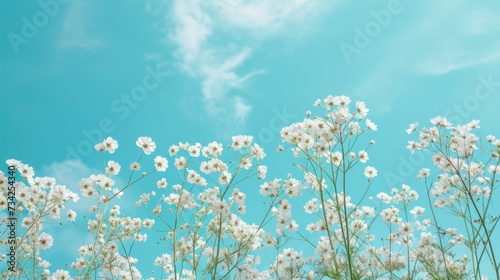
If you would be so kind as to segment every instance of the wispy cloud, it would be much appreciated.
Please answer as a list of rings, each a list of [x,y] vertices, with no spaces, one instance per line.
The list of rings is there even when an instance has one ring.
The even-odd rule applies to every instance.
[[[428,52],[421,62],[417,64],[416,70],[421,73],[435,75],[441,75],[479,65],[489,64],[500,58],[500,19],[494,11],[484,5],[467,5],[458,1],[453,3],[445,2],[448,4],[437,4],[427,23],[422,25],[414,34],[424,34],[428,38],[427,42],[433,42],[432,52]]]
[[[495,48],[497,49],[485,53],[477,52],[460,51],[456,52],[450,51],[446,51],[441,53],[441,57],[434,57],[424,62],[419,65],[418,69],[424,73],[428,74],[437,75],[441,75],[449,73],[453,71],[463,69],[477,65],[480,65],[490,63],[500,58],[500,45]]]
[[[467,70],[472,67],[498,63],[500,56],[500,19],[496,15],[495,10],[490,10],[486,4],[480,3],[468,5],[459,0],[428,3],[406,2],[402,14],[409,13],[415,13],[408,21],[393,21],[390,27],[400,31],[393,34],[382,44],[373,44],[368,47],[379,48],[376,56],[366,57],[372,60],[370,64],[371,69],[365,72],[357,86],[353,91],[355,96],[367,101],[368,105],[377,107],[378,114],[386,114],[391,112],[401,92],[410,86],[407,78],[416,74],[425,75],[445,75],[454,71]],[[414,9],[409,5],[423,5],[418,9]],[[416,20],[425,16],[425,21]],[[374,40],[383,40],[376,37]]]
[[[95,13],[95,6],[91,6],[87,2],[81,1],[72,1],[62,23],[62,29],[57,46],[64,49],[78,48],[90,51],[95,51],[106,44],[102,40],[97,37],[98,29],[93,23],[93,19],[92,14]]]
[[[206,113],[212,120],[216,120],[216,125],[226,128],[230,126],[236,129],[244,125],[246,119],[253,107],[241,94],[246,82],[252,77],[266,72],[262,69],[240,70],[250,57],[267,38],[289,34],[296,35],[296,32],[289,32],[295,23],[304,25],[305,20],[314,13],[319,11],[316,1],[293,0],[289,1],[272,1],[258,0],[252,1],[218,0],[211,2],[196,0],[175,0],[167,21],[171,27],[168,32],[168,41],[175,46],[175,54],[179,68],[186,74],[200,81],[204,105]]]
[[[317,16],[321,8],[327,7],[317,1],[298,0],[282,1],[284,0],[270,1],[260,0],[248,1],[226,0],[218,0],[216,6],[224,23],[234,28],[240,28],[254,37],[261,38],[278,34],[287,34],[287,36],[295,36],[297,31],[297,26],[306,27],[305,23]]]

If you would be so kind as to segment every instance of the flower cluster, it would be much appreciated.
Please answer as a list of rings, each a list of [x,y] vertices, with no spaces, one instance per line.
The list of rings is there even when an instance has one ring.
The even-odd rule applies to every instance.
[[[8,208],[10,213],[21,222],[20,224],[21,228],[17,230],[16,244],[18,244],[16,255],[18,265],[26,265],[36,259],[37,263],[36,270],[31,273],[47,276],[51,273],[47,268],[51,265],[49,261],[41,257],[41,250],[48,250],[54,245],[54,239],[52,235],[45,231],[44,224],[47,220],[51,220],[61,222],[62,218],[71,221],[76,217],[76,213],[70,209],[66,210],[66,205],[71,202],[78,202],[79,196],[64,185],[57,184],[56,179],[51,177],[36,177],[32,167],[18,160],[12,159],[6,160],[7,166],[14,166],[24,181],[18,181],[14,184],[16,204],[14,206],[8,202],[7,185],[8,181],[4,173],[0,170],[0,210],[4,211]],[[20,276],[28,272],[21,269],[13,273],[9,271],[0,274],[1,277]],[[0,244],[9,248],[10,244],[6,238],[0,240]],[[4,216],[0,224],[6,228],[9,222]],[[2,254],[1,261],[6,260],[6,256]],[[7,236],[5,230],[3,235]]]
[[[495,250],[499,245],[493,234],[500,217],[495,211],[493,201],[499,181],[497,175],[500,171],[500,140],[490,134],[485,141],[492,147],[487,153],[475,133],[480,121],[472,121],[465,125],[454,125],[442,116],[431,119],[432,127],[420,129],[418,123],[410,124],[407,134],[418,133],[418,139],[407,142],[410,152],[430,152],[436,171],[423,167],[416,176],[426,186],[422,191],[403,183],[400,188],[385,189],[382,185],[376,194],[371,191],[371,185],[377,183],[378,170],[369,164],[369,150],[374,143],[364,135],[377,130],[377,125],[367,118],[369,110],[363,101],[353,102],[346,96],[329,96],[313,104],[320,113],[306,112],[306,118],[283,128],[280,133],[283,144],[277,147],[278,153],[290,148],[299,175],[290,173],[281,178],[270,173],[263,163],[267,153],[248,135],[235,135],[227,145],[215,141],[206,144],[181,142],[166,149],[167,155],[156,155],[162,151],[150,137],[142,136],[135,141],[141,155],[126,165],[108,157],[117,151],[119,142],[109,136],[94,147],[103,157],[102,172],[81,179],[78,185],[79,195],[50,177],[36,177],[33,167],[14,159],[7,160],[7,164],[15,168],[20,177],[16,184],[15,216],[22,222],[16,242],[18,272],[0,271],[0,278],[41,276],[45,279],[143,279],[148,277],[141,268],[136,244],[160,240],[157,247],[166,250],[150,256],[155,269],[149,279],[405,279],[485,279],[483,269],[492,268],[500,280],[500,267]],[[59,241],[46,225],[49,220],[74,224],[92,238],[78,248],[75,259],[64,269],[53,269],[45,252]],[[0,171],[0,210],[9,207],[6,174]],[[137,212],[149,211],[148,217],[129,217],[123,199],[136,194],[134,199]],[[90,204],[88,211],[66,209],[68,204],[83,201]],[[441,217],[439,210],[462,219],[461,225]],[[2,233],[0,244],[8,248],[7,235]],[[139,190],[128,191],[139,182],[144,186]],[[7,256],[2,254],[0,263],[7,262]],[[9,222],[3,217],[2,226]]]
[[[455,230],[444,230],[434,215],[433,223],[441,232],[438,239],[441,243],[445,242],[444,238],[449,237],[448,243],[452,245],[465,243],[471,254],[471,261],[474,278],[481,277],[481,269],[484,263],[483,256],[487,255],[493,265],[497,278],[500,277],[500,263],[496,260],[494,248],[498,246],[492,238],[493,232],[500,216],[489,213],[493,193],[499,181],[496,175],[500,169],[500,141],[490,134],[486,138],[486,143],[492,144],[489,152],[485,153],[478,148],[479,137],[474,134],[474,130],[478,129],[480,124],[479,120],[474,120],[464,125],[454,125],[445,118],[439,116],[431,119],[432,127],[422,129],[419,133],[419,141],[408,141],[408,148],[412,153],[416,150],[422,150],[432,153],[433,164],[439,169],[435,181],[431,183],[429,179],[431,175],[430,169],[424,168],[416,175],[426,183],[428,197],[434,198],[433,208],[443,209],[455,216],[461,217],[465,235],[457,234]],[[462,275],[469,260],[465,259],[460,262],[447,263],[444,259],[440,265],[451,271],[453,275]],[[409,135],[417,131],[418,123],[410,125],[407,131]]]

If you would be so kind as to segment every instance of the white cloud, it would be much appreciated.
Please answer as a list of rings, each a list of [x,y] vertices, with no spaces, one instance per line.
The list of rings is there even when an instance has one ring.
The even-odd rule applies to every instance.
[[[295,0],[287,1],[273,1],[257,0],[251,1],[229,0],[218,0],[211,2],[196,0],[175,0],[172,6],[172,11],[167,18],[168,23],[171,27],[168,32],[169,43],[176,47],[175,53],[179,67],[183,72],[200,81],[204,105],[209,118],[216,120],[217,124],[226,127],[242,126],[252,107],[245,98],[236,94],[244,89],[244,85],[251,77],[266,72],[260,68],[246,71],[239,70],[263,42],[271,36],[297,36],[297,25],[306,25],[305,21],[321,10],[316,1]]]
[[[190,68],[194,67],[197,61],[202,55],[202,48],[207,40],[208,36],[212,33],[211,29],[212,21],[210,17],[203,11],[200,1],[196,0],[190,0],[186,1],[176,1],[173,6],[173,15],[175,23],[174,29],[170,34],[169,39],[178,46],[178,54],[180,57],[182,69],[192,74],[196,73]]]
[[[64,49],[79,48],[91,51],[95,51],[100,47],[104,46],[104,42],[100,39],[97,38],[96,34],[98,30],[93,23],[93,18],[89,16],[94,12],[94,7],[83,1],[72,1],[64,17],[62,29],[57,46]]]
[[[467,68],[472,66],[490,63],[500,58],[500,46],[495,49],[499,51],[492,50],[491,52],[482,53],[461,51],[457,52],[449,51],[448,52],[444,51],[441,53],[441,57],[434,57],[420,64],[418,67],[423,73],[435,75],[441,75],[446,74],[453,71]]]
[[[235,115],[236,119],[240,119],[244,120],[250,111],[252,107],[246,104],[245,103],[242,99],[241,97],[235,97]]]
[[[305,22],[319,12],[320,5],[317,1],[297,0],[285,1],[281,0],[273,1],[261,1],[263,0],[253,1],[219,0],[218,8],[222,15],[224,23],[234,28],[240,28],[256,37],[263,37],[285,32],[292,36],[297,25],[304,25]]]

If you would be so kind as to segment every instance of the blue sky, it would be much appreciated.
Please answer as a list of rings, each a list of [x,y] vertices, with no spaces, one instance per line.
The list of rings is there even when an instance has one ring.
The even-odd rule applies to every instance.
[[[96,151],[89,153],[87,148],[109,135],[119,141],[120,147],[114,158],[125,167],[140,154],[134,142],[140,136],[151,136],[158,146],[157,154],[166,155],[168,147],[181,141],[207,143],[213,141],[228,143],[231,135],[250,134],[268,153],[269,176],[284,177],[292,165],[282,164],[284,158],[274,152],[280,140],[278,127],[302,120],[316,99],[332,95],[349,95],[351,99],[365,101],[370,110],[369,115],[380,129],[370,135],[377,143],[370,151],[371,164],[380,170],[372,185],[379,190],[389,191],[390,186],[401,184],[387,178],[403,178],[411,185],[416,180],[402,166],[409,162],[415,174],[424,165],[411,156],[404,147],[410,138],[404,130],[415,121],[425,125],[435,115],[444,115],[454,123],[480,119],[482,136],[499,133],[500,106],[500,3],[495,1],[352,1],[303,1],[225,0],[123,1],[110,3],[99,1],[39,1],[23,2],[0,0],[0,35],[0,83],[2,136],[0,159],[17,158],[34,167],[38,176],[55,176],[58,181],[74,188],[79,179],[103,168]],[[73,159],[71,172],[57,170],[57,165]]]

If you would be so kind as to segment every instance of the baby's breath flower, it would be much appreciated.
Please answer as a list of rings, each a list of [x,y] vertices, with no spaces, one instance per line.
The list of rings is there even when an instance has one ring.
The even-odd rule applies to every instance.
[[[77,215],[76,212],[75,212],[72,210],[68,210],[67,215],[66,215],[68,219],[68,221],[75,221]]]
[[[360,150],[358,154],[358,159],[359,157],[360,162],[365,163],[366,163],[368,159],[369,159],[368,154],[365,150]]]
[[[167,182],[165,178],[163,178],[157,181],[157,187],[160,188],[166,188],[167,186]]]
[[[107,137],[102,143],[104,144],[106,150],[111,154],[113,154],[119,146],[117,141],[111,137]]]
[[[22,165],[22,162],[16,159],[10,159],[6,160],[7,167],[8,166],[14,166],[12,167],[17,168],[21,163]]]
[[[137,162],[133,162],[130,166],[130,169],[134,171],[139,171],[141,169],[141,165]]]
[[[161,172],[166,171],[166,170],[168,167],[168,162],[166,158],[159,156],[158,156],[154,158],[155,166],[156,170]]]
[[[267,167],[263,165],[262,165],[258,167],[258,178],[260,179],[264,179],[266,176],[267,171]]]
[[[120,172],[121,168],[120,164],[114,161],[108,161],[108,167],[106,167],[106,172],[110,174],[111,175],[116,175]]]
[[[53,246],[53,237],[50,235],[44,232],[40,234],[38,238],[38,246],[42,249],[46,250]]]
[[[143,151],[146,155],[150,155],[156,148],[156,144],[152,140],[150,137],[139,137],[136,143],[137,146],[143,149]]]
[[[376,125],[369,119],[367,119],[366,122],[367,128],[371,130],[377,130],[377,125]]]
[[[375,177],[376,175],[377,177],[377,170],[373,167],[369,166],[365,168],[364,175],[368,178],[370,179]]]

